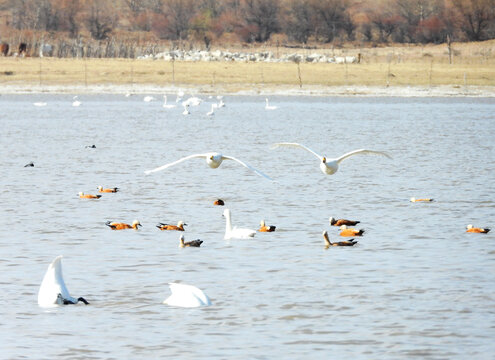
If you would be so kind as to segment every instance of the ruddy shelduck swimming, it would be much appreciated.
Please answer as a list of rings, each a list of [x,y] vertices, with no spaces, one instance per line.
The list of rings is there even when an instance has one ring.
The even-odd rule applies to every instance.
[[[265,221],[263,220],[261,220],[260,224],[260,228],[257,230],[260,232],[271,232],[275,231],[276,228],[277,227],[272,225],[270,226],[265,225]]]
[[[142,227],[141,223],[137,220],[134,220],[132,224],[130,225],[125,223],[121,223],[113,222],[108,221],[106,224],[108,226],[113,230],[117,230],[130,229],[138,230],[138,226],[140,226]]]
[[[180,163],[193,158],[205,158],[206,162],[209,167],[215,169],[219,167],[224,160],[232,160],[240,164],[245,167],[254,172],[258,175],[266,178],[272,180],[269,176],[238,159],[230,156],[226,156],[216,152],[210,152],[212,153],[199,154],[195,154],[187,156],[171,163],[169,163],[151,170],[144,171],[146,175],[155,172],[160,171]]]
[[[85,194],[83,192],[79,192],[78,194],[80,198],[87,199],[97,199],[101,198],[102,195]]]
[[[214,201],[213,205],[220,206],[224,206],[225,204],[223,200],[222,199],[218,199]]]
[[[180,238],[180,242],[179,246],[180,248],[189,247],[200,247],[203,242],[202,240],[198,239],[186,242],[184,241],[185,239],[184,235],[181,235]]]
[[[331,226],[340,226],[344,225],[349,226],[354,226],[361,222],[359,221],[355,221],[344,219],[336,219],[332,217],[330,217],[329,220]]]
[[[466,232],[475,233],[488,233],[490,230],[490,228],[482,228],[474,227],[472,226],[474,225],[470,224],[466,226]]]
[[[348,229],[346,225],[342,225],[340,228],[341,232],[340,231],[340,236],[348,237],[353,236],[362,236],[365,230],[364,229],[356,230],[358,229],[349,228]]]
[[[410,200],[410,202],[432,202],[435,200],[432,198],[424,198],[416,199],[415,197],[411,197]]]
[[[331,242],[329,239],[329,237],[327,231],[323,231],[323,235],[325,243],[325,248],[329,248],[331,246],[353,246],[359,241],[353,240],[355,239],[345,240],[347,241]]]
[[[103,188],[102,186],[98,186],[98,188],[96,189],[98,189],[100,193],[115,193],[119,191],[119,188],[116,187],[112,188]]]
[[[172,225],[163,223],[159,223],[159,224],[155,226],[161,230],[168,230],[185,231],[184,226],[188,226],[182,221],[180,221],[176,224],[178,225]]]
[[[391,156],[385,152],[371,150],[365,149],[360,149],[349,152],[337,158],[330,159],[324,156],[318,154],[304,145],[297,143],[276,143],[272,148],[284,147],[301,148],[309,152],[315,156],[320,160],[320,169],[324,174],[329,175],[336,173],[339,168],[339,165],[341,162],[349,157],[360,154],[371,155],[379,155],[391,158]]]

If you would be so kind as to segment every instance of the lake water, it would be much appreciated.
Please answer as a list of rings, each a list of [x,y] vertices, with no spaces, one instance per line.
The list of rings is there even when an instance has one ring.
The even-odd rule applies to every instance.
[[[81,95],[82,106],[73,108],[70,95],[0,95],[1,114],[0,213],[5,227],[0,234],[0,358],[75,359],[186,358],[223,359],[343,359],[493,359],[495,352],[495,234],[465,234],[466,224],[493,228],[495,216],[495,99],[469,98],[375,98],[271,97],[269,101],[279,109],[266,112],[263,97],[225,96],[226,107],[207,117],[212,99],[207,99],[188,116],[181,115],[182,108],[163,110],[161,100],[145,104],[143,96],[103,95]],[[37,306],[38,288],[49,263],[62,253],[65,283],[73,296],[84,296],[91,304],[46,309]],[[300,149],[270,149],[274,142],[299,142],[330,158],[361,147],[389,152],[393,157],[355,156],[344,161],[335,176],[321,174],[316,157]],[[174,308],[161,303],[170,293],[167,283],[175,281],[196,285],[212,299],[212,307],[194,309]],[[166,170],[145,176],[144,171],[192,154],[216,151],[239,158],[278,181],[272,183],[232,161],[226,161],[217,169],[210,169],[202,159],[193,159]],[[359,219],[366,232],[355,247],[324,249],[322,231],[327,229],[332,240],[339,240],[338,230],[329,226],[328,217]],[[216,198],[222,198],[231,211],[233,224],[256,229],[261,219],[278,228],[275,233],[259,233],[251,240],[224,240],[223,208],[211,205]],[[186,240],[204,239],[201,249],[178,249],[179,232],[158,231],[156,223],[186,221]],[[98,201],[78,199],[77,192],[96,193],[98,185],[121,188],[117,194],[106,194]],[[138,218],[143,226],[139,231],[111,231],[104,223],[109,220],[129,223]],[[409,197],[433,197],[433,203],[410,203]],[[35,101],[46,101],[46,107],[33,107]],[[35,167],[23,167],[32,160]]]

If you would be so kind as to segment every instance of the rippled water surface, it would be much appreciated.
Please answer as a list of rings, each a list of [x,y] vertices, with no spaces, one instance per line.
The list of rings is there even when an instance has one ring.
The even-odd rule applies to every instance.
[[[269,101],[279,109],[266,112],[263,97],[224,97],[226,107],[207,117],[212,99],[207,99],[188,116],[181,115],[182,109],[163,109],[160,101],[145,103],[142,96],[104,95],[79,97],[83,105],[73,109],[70,95],[1,95],[1,117],[0,208],[4,227],[0,234],[0,358],[84,358],[101,359],[148,358],[269,359],[281,358],[426,359],[492,359],[495,353],[495,234],[465,234],[465,225],[494,226],[495,211],[495,99],[362,98],[272,97]],[[72,296],[84,296],[91,304],[45,310],[37,306],[37,291],[49,263],[62,253],[64,278]],[[375,156],[355,156],[344,161],[335,176],[322,175],[316,157],[300,149],[270,149],[273,142],[300,142],[331,158],[360,147],[390,152],[394,159]],[[171,308],[161,303],[170,294],[167,282],[179,281],[201,287],[213,301],[212,307],[196,309]],[[360,220],[365,233],[355,248],[324,248],[321,232],[327,228],[333,241],[339,238],[337,229],[329,227],[329,216]],[[217,169],[210,169],[203,160],[195,159],[147,176],[143,172],[190,154],[216,151],[241,159],[278,181],[272,183],[234,162],[225,162]],[[259,233],[251,240],[224,240],[223,208],[211,204],[220,197],[232,211],[233,224],[256,229],[261,219],[278,227],[275,233]],[[158,231],[156,223],[186,221],[186,240],[204,239],[201,249],[178,249],[179,233]],[[138,231],[112,231],[104,225],[107,220],[128,222],[138,218],[144,226]],[[98,185],[121,188],[118,194],[106,194],[98,201],[78,199],[77,192],[95,193]],[[434,203],[409,203],[412,197],[434,197]],[[46,101],[46,107],[33,107],[35,101]],[[32,160],[35,167],[23,167]]]

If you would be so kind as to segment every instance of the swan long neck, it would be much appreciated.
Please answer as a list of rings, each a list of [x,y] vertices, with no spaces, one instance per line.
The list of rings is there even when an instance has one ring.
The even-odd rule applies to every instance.
[[[232,231],[231,215],[230,212],[226,212],[225,214],[226,222],[226,232],[229,233]]]

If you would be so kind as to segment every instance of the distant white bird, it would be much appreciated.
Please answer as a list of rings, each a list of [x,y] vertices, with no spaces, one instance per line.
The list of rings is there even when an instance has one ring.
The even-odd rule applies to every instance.
[[[199,154],[195,154],[187,156],[176,161],[156,168],[151,170],[145,171],[145,174],[149,174],[155,172],[163,170],[170,167],[178,164],[189,159],[196,158],[205,158],[206,162],[209,167],[214,169],[219,167],[223,160],[231,160],[235,161],[259,175],[268,179],[272,180],[269,176],[247,164],[240,160],[230,156],[226,156],[216,152],[211,152],[209,153]]]
[[[58,256],[48,267],[41,284],[38,294],[38,305],[42,307],[53,307],[59,305],[75,304],[80,301],[86,304],[90,304],[82,297],[77,298],[71,297],[68,291],[63,278],[61,262],[62,256]]]
[[[184,95],[184,93],[181,89],[180,92],[179,90],[176,98],[176,103],[180,102],[182,99]]]
[[[73,107],[77,107],[81,105],[81,101],[77,100],[78,96],[77,95],[73,97],[72,107],[73,105]]]
[[[218,105],[216,106],[220,107],[218,108],[225,107],[225,103],[223,101],[223,96],[219,95],[217,96],[217,100],[219,100]]]
[[[216,108],[219,106],[215,103],[211,105],[211,110],[205,115],[210,116],[214,115],[215,111],[215,107]]]
[[[229,239],[245,239],[254,237],[256,233],[256,230],[244,228],[232,227],[231,218],[231,213],[229,209],[225,209],[223,213],[223,215],[226,219],[226,228],[225,232],[224,239],[228,240]]]
[[[338,158],[331,159],[327,159],[327,158],[318,154],[304,145],[297,143],[276,143],[272,148],[285,147],[301,148],[311,153],[315,156],[321,161],[320,166],[320,170],[325,174],[331,175],[338,171],[340,162],[351,156],[360,154],[373,155],[378,155],[385,156],[391,159],[391,156],[384,152],[370,150],[364,149],[355,150],[347,153]]]
[[[181,113],[184,115],[189,115],[190,113],[188,107],[189,109],[189,105],[183,105],[184,109],[185,110]]]
[[[186,100],[182,102],[183,107],[184,106],[188,105],[189,106],[199,106],[201,103],[202,101],[203,100],[197,97],[191,97]]]
[[[128,92],[125,93],[125,97],[129,97],[133,94],[132,93],[128,91]]]
[[[165,94],[163,97],[164,99],[163,108],[170,109],[170,108],[174,108],[177,106],[174,104],[167,104],[167,97]]]
[[[194,286],[180,283],[169,283],[169,286],[172,293],[163,303],[170,306],[179,307],[192,308],[212,305],[211,301],[207,295],[201,290]]]
[[[269,105],[269,101],[268,98],[265,98],[266,103],[265,108],[267,110],[274,110],[278,108],[279,107],[275,106]]]
[[[46,106],[48,104],[45,102],[36,102],[32,104],[35,106],[40,107]]]
[[[150,102],[155,100],[156,99],[152,96],[145,96],[143,99],[144,102]]]

